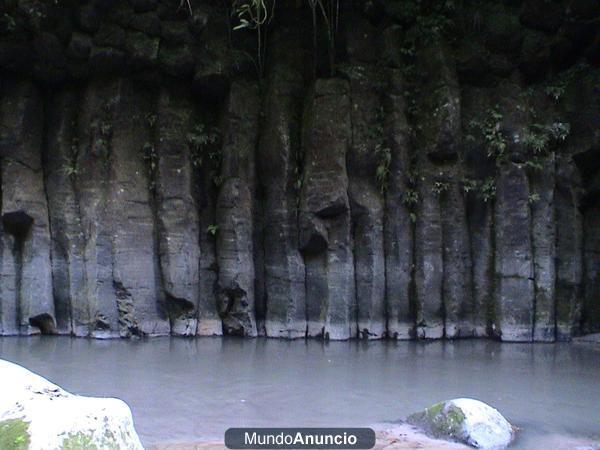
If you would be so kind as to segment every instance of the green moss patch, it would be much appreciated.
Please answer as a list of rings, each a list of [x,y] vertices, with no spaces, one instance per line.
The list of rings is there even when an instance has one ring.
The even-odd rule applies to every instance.
[[[93,433],[76,432],[78,433],[69,433],[67,437],[63,440],[61,450],[99,450],[93,441]]]
[[[445,403],[441,402],[430,407],[421,412],[409,416],[408,422],[419,426],[429,433],[437,437],[456,437],[460,432],[463,423],[466,418],[462,411],[458,407],[451,405],[445,410]]]
[[[0,421],[0,449],[5,450],[26,450],[29,448],[30,440],[30,436],[28,431],[29,427],[29,423],[21,419],[7,419],[9,420]]]

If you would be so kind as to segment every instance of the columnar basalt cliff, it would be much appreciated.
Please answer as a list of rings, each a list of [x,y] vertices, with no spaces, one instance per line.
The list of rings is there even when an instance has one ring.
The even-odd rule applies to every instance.
[[[308,2],[279,0],[260,29],[236,28],[239,18],[230,2],[162,0],[4,0],[0,6],[0,335],[53,333],[102,338],[163,335],[222,335],[341,339],[422,339],[492,337],[508,341],[553,341],[600,330],[600,4],[598,0],[453,2],[332,0],[333,9],[312,12]]]

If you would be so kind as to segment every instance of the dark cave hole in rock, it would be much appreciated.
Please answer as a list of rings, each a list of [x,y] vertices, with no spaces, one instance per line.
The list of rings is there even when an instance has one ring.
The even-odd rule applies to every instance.
[[[316,233],[311,233],[306,243],[302,246],[301,250],[308,254],[318,254],[323,252],[328,249],[328,244],[327,240],[323,235]]]
[[[582,198],[581,207],[584,211],[597,204],[600,199],[600,148],[592,148],[590,149],[572,156],[582,176],[584,190],[584,194]]]
[[[2,219],[4,229],[10,234],[14,236],[19,239],[24,239],[27,235],[34,221],[32,217],[25,212],[21,210],[18,211],[10,212],[3,214]]]
[[[428,157],[431,162],[438,164],[447,164],[456,162],[458,159],[458,153],[453,151],[445,151],[443,152],[432,152],[428,154]]]
[[[210,100],[216,102],[220,102],[227,97],[230,83],[230,80],[223,76],[212,74],[201,77],[196,77],[193,82],[192,88],[197,94],[201,95]]]
[[[39,315],[29,318],[29,323],[31,326],[36,327],[40,330],[41,334],[46,335],[56,334],[56,327],[55,322],[53,318],[50,314],[44,313]]]
[[[193,318],[195,314],[195,305],[190,301],[184,298],[179,298],[166,293],[166,304],[170,320],[173,320],[187,318]]]
[[[95,320],[93,329],[101,331],[110,330],[110,324],[108,320],[102,315],[98,315]]]
[[[322,208],[314,213],[319,217],[325,219],[333,218],[346,212],[348,208],[345,201],[339,197],[326,206]]]
[[[583,178],[585,182],[589,181],[596,174],[600,171],[600,148],[591,148],[585,151],[574,155],[573,158],[574,161],[580,171]]]

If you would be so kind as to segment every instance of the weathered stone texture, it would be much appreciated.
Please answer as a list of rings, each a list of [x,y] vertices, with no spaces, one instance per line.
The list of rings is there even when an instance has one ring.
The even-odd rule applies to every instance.
[[[218,296],[220,312],[223,319],[224,333],[247,336],[257,336],[257,329],[255,311],[255,299],[254,222],[255,201],[253,197],[256,185],[255,150],[258,138],[258,117],[260,104],[256,86],[244,83],[235,83],[231,88],[224,115],[221,177],[223,184],[220,189],[216,207],[217,240],[218,282]]]
[[[349,86],[346,81],[338,79],[317,80],[306,102],[303,136],[304,170],[300,204],[300,246],[305,256],[306,272],[307,336],[321,336],[332,339],[346,339],[356,335],[356,326],[353,319],[355,312],[354,266],[352,250],[351,222],[348,195],[348,178],[346,168],[346,158],[351,139]]]
[[[44,120],[42,98],[39,90],[31,81],[5,81],[3,88],[0,115],[0,147],[2,191],[2,214],[3,232],[13,236],[3,238],[4,254],[12,244],[12,255],[2,264],[5,270],[7,302],[5,313],[8,317],[15,314],[11,310],[15,308],[19,332],[28,334],[40,329],[44,332],[54,332],[56,326],[50,256],[51,242],[41,154]]]
[[[272,19],[261,29],[259,53],[256,29],[235,30],[236,22],[218,3],[196,0],[191,11],[156,0],[81,2],[0,2],[0,335],[54,333],[101,338],[164,335],[202,336],[207,335],[389,339],[488,337],[510,341],[553,341],[600,330],[600,227],[599,38],[593,33],[600,17],[595,1],[561,2],[539,9],[540,1],[501,2],[415,2],[412,9],[398,2],[339,2],[339,15],[329,37],[317,7],[317,31],[307,2],[278,2]]]
[[[298,226],[296,209],[298,198],[297,188],[301,178],[299,162],[300,150],[300,127],[303,87],[303,81],[300,73],[294,68],[289,68],[282,64],[276,64],[271,71],[269,79],[269,88],[265,100],[265,121],[260,140],[258,159],[259,179],[265,193],[264,214],[264,228],[265,244],[268,248],[265,254],[266,312],[265,327],[267,336],[295,338],[304,337],[306,332],[306,303],[304,262],[298,247]]]

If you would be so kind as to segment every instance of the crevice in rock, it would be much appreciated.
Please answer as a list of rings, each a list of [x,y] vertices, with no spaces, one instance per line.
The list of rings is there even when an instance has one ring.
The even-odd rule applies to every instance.
[[[33,317],[29,318],[29,324],[34,327],[38,328],[43,335],[49,335],[57,333],[55,322],[53,317],[50,314],[44,313]]]
[[[148,129],[149,141],[143,145],[144,159],[146,167],[147,179],[147,187],[149,194],[149,200],[153,226],[152,238],[153,258],[154,269],[156,275],[154,280],[155,290],[157,296],[156,300],[158,309],[166,310],[169,317],[170,329],[170,333],[173,334],[173,320],[169,303],[169,294],[165,292],[164,284],[164,275],[161,262],[160,239],[163,230],[159,219],[157,191],[158,186],[157,167],[159,158],[156,148],[158,139],[160,139],[156,128],[157,110],[156,100],[159,96],[154,94],[154,100],[151,105],[151,109],[146,116],[146,125]]]
[[[124,287],[122,282],[113,280],[113,286],[115,293],[119,318],[120,333],[121,337],[141,336],[143,333],[140,329],[136,320],[134,302],[131,293]]]
[[[496,300],[497,280],[495,275],[496,271],[496,257],[495,259],[497,245],[496,236],[496,217],[494,213],[495,209],[495,198],[490,205],[490,225],[491,261],[490,286],[490,293],[486,307],[485,315],[486,319],[486,334],[490,337],[499,340],[501,337],[500,331],[498,327],[498,318],[497,314],[498,310],[498,305]]]
[[[13,251],[14,263],[15,285],[16,299],[16,310],[17,328],[20,332],[24,321],[23,314],[22,288],[23,270],[23,261],[24,243],[22,239],[16,238],[14,241]]]
[[[34,220],[29,214],[22,210],[8,212],[3,214],[2,217],[3,226],[5,231],[11,234],[18,240],[22,240],[26,239],[32,227]]]
[[[219,294],[220,304],[220,314],[223,324],[223,332],[227,335],[243,337],[252,336],[252,331],[255,326],[250,316],[254,311],[246,311],[249,305],[247,299],[247,292],[237,285],[233,287],[221,290]]]
[[[166,296],[165,305],[168,313],[172,334],[179,323],[185,323],[185,330],[177,330],[180,335],[192,336],[196,334],[196,323],[195,321],[197,317],[196,305],[188,299],[175,297],[166,292]]]

